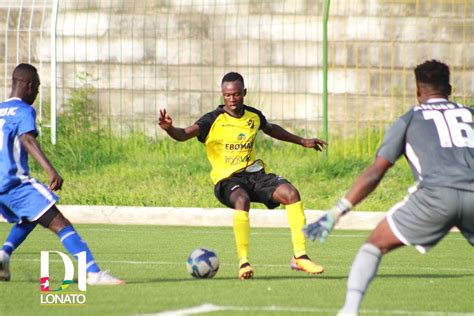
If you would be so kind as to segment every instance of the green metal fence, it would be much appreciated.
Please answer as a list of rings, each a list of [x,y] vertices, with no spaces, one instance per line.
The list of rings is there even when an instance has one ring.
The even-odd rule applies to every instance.
[[[127,137],[131,134],[139,134],[146,138],[159,138],[165,135],[156,125],[158,110],[166,107],[178,126],[188,125],[220,103],[220,80],[227,71],[239,71],[245,76],[248,92],[247,103],[261,109],[269,120],[306,136],[323,136],[327,125],[327,136],[344,155],[372,152],[388,124],[415,102],[412,68],[427,59],[440,59],[451,65],[455,99],[469,103],[474,99],[474,13],[473,2],[468,0],[366,0],[339,0],[330,2],[326,26],[323,6],[330,1],[184,0],[179,1],[79,0],[59,1],[55,32],[51,31],[55,1],[41,0],[0,0],[0,47],[5,53],[1,57],[5,98],[9,90],[11,71],[18,62],[31,62],[39,67],[42,79],[41,97],[37,102],[44,136],[50,136],[50,121],[51,77],[56,79],[58,125],[62,124],[75,117],[75,112],[82,112],[88,128],[100,130],[100,137]],[[326,27],[328,34],[327,59],[327,82],[324,76],[323,40]],[[327,87],[327,117],[324,116],[324,91]],[[51,38],[56,39],[56,47],[51,49]],[[51,65],[56,67],[56,75],[51,76]],[[57,142],[63,141],[58,129]]]

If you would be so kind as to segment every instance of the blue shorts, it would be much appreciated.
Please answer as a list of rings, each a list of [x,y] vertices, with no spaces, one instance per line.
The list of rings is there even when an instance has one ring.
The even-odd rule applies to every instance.
[[[31,222],[36,221],[60,199],[44,185],[32,177],[27,181],[22,183],[18,186],[0,194],[0,212],[7,221],[11,223],[15,222],[20,223],[25,220]]]

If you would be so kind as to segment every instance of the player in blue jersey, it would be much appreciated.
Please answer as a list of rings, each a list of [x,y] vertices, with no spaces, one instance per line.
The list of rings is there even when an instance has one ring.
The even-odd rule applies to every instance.
[[[390,209],[386,217],[374,230],[360,249],[353,262],[348,280],[345,304],[339,313],[341,315],[356,315],[359,311],[361,301],[371,281],[375,276],[383,255],[394,249],[407,245],[414,245],[419,252],[424,253],[437,244],[454,227],[458,228],[470,244],[474,246],[474,140],[473,119],[474,109],[449,101],[448,97],[451,93],[449,68],[446,64],[433,60],[419,65],[415,68],[417,95],[419,103],[395,122],[387,132],[373,164],[357,179],[351,189],[336,206],[317,221],[304,227],[305,235],[313,240],[318,238],[324,242],[339,218],[370,194],[377,186],[386,172],[401,155],[405,155],[416,180],[416,185],[409,190],[409,195]]]
[[[13,72],[12,85],[12,91],[9,99],[0,104],[0,212],[8,221],[15,224],[4,246],[0,252],[0,281],[10,281],[9,261],[12,252],[27,236],[34,228],[38,224],[49,229],[57,234],[67,251],[73,256],[81,252],[86,251],[88,276],[87,281],[89,285],[114,285],[125,284],[122,280],[115,278],[106,271],[101,270],[95,262],[90,250],[80,237],[71,224],[55,206],[58,198],[52,191],[61,189],[63,180],[42,151],[36,139],[38,133],[36,127],[36,113],[32,105],[38,93],[40,81],[36,68],[29,64],[19,64]],[[34,158],[47,173],[49,177],[49,186],[44,185],[29,175],[28,155]]]

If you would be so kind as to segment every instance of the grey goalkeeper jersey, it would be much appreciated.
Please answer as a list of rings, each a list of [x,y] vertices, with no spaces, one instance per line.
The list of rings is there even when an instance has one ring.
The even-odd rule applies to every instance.
[[[459,189],[474,192],[474,132],[473,117],[474,109],[442,99],[431,99],[427,103],[416,106],[398,119],[389,129],[385,135],[383,142],[376,155],[394,163],[403,153],[408,161],[419,187],[445,187]]]

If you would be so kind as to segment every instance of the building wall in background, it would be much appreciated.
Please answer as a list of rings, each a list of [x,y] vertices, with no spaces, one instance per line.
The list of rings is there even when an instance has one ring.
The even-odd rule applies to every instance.
[[[248,92],[246,103],[260,108],[270,120],[305,134],[316,135],[321,134],[322,104],[322,22],[323,1],[302,0],[280,1],[224,0],[139,1],[121,0],[60,0],[57,28],[57,75],[59,112],[64,111],[73,90],[88,89],[87,109],[115,133],[122,135],[137,132],[156,137],[164,135],[156,125],[158,109],[166,107],[178,126],[191,124],[201,115],[220,104],[220,80],[227,71],[238,71],[244,75]],[[341,0],[331,2],[329,22],[329,133],[345,137],[365,137],[372,129],[381,130],[415,102],[413,67],[427,59],[439,59],[451,65],[455,99],[474,103],[474,3],[468,0],[438,0],[428,1],[406,0],[373,0],[363,1]],[[3,65],[0,76],[6,98],[9,91],[11,71],[18,62],[31,62],[39,68],[42,80],[41,98],[36,102],[42,113],[39,119],[48,118],[51,49],[50,44],[51,0],[0,0],[0,59]]]

